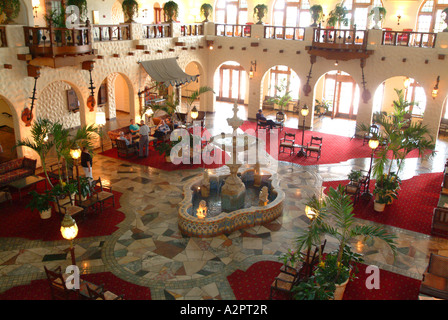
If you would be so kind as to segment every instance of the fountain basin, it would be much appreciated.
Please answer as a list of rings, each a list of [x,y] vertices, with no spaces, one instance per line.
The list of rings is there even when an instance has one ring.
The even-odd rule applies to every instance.
[[[178,216],[178,225],[182,234],[187,236],[202,237],[212,237],[224,234],[229,234],[239,229],[252,227],[273,221],[281,215],[283,211],[283,203],[285,196],[284,192],[279,188],[278,181],[272,178],[273,175],[266,171],[260,187],[251,186],[251,180],[253,185],[254,169],[249,169],[241,173],[241,177],[248,188],[249,198],[246,196],[245,204],[243,208],[230,212],[226,212],[213,206],[218,204],[217,198],[213,199],[213,191],[210,192],[210,198],[207,204],[212,204],[209,209],[207,217],[203,219],[196,217],[196,209],[198,204],[202,199],[198,188],[201,183],[201,178],[191,182],[184,187],[184,198],[180,204]],[[264,185],[270,186],[269,200],[266,206],[253,205],[257,202],[258,190]],[[211,189],[214,188],[213,184],[219,185],[221,180],[228,176],[211,176]]]

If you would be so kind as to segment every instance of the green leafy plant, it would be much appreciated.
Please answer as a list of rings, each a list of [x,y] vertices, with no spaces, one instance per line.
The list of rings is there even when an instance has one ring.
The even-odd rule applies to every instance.
[[[359,182],[359,181],[362,176],[362,172],[359,170],[352,169],[350,173],[348,175],[348,179],[351,181],[355,182],[355,183]]]
[[[201,86],[201,87],[193,92],[187,97],[185,102],[187,106],[187,113],[190,112],[191,109],[193,104],[200,96],[201,95],[207,92],[213,92],[214,94],[213,88],[206,86]]]
[[[124,0],[122,3],[122,8],[124,13],[127,18],[126,23],[135,23],[134,18],[134,17],[138,16],[139,3],[135,0]]]
[[[26,208],[30,208],[32,210],[36,210],[40,212],[46,211],[47,210],[51,208],[51,206],[50,202],[52,201],[53,197],[53,196],[49,190],[47,190],[43,193],[39,193],[33,189],[30,193],[31,197],[32,196],[31,200],[26,206]]]
[[[375,9],[378,9],[380,20],[381,21],[383,21],[385,18],[387,12],[385,8],[383,7],[374,7],[369,13],[368,15],[371,16],[375,14]]]
[[[376,195],[376,202],[382,204],[387,204],[393,200],[398,198],[398,191],[400,188],[401,183],[401,179],[397,175],[395,172],[391,172],[387,174],[386,173],[379,177],[378,178],[375,183],[375,189],[373,190],[373,194]]]
[[[59,9],[52,10],[44,16],[44,18],[46,22],[48,27],[50,27],[50,25],[55,28],[66,28],[66,14],[65,7],[63,6]],[[55,35],[60,37],[61,33],[58,29]]]
[[[89,197],[92,193],[91,185],[89,179],[86,177],[81,177],[79,178],[80,184],[79,191],[81,196],[84,197]]]
[[[300,261],[302,259],[302,255],[301,252],[295,250],[289,249],[288,250],[288,251],[279,256],[279,260],[282,261],[285,266],[294,266],[296,262]]]
[[[328,21],[327,19],[327,24],[332,27],[335,27],[340,28],[341,23],[342,24],[346,27],[349,23],[349,19],[345,17],[347,16],[348,11],[344,5],[344,1],[340,2],[342,3],[336,4],[335,8],[331,11],[330,10]]]
[[[201,5],[200,10],[201,15],[205,18],[204,22],[209,22],[208,17],[212,15],[213,11],[213,8],[211,4],[205,3]]]
[[[311,26],[311,27],[315,27],[322,21],[323,15],[323,9],[321,5],[317,5],[317,4],[310,7],[311,18],[313,19],[313,23]]]
[[[324,115],[329,111],[332,106],[332,102],[324,99],[321,101],[320,101],[317,99],[315,99],[315,109],[319,114],[323,114]]]
[[[268,103],[272,103],[277,105],[283,113],[287,107],[292,98],[290,94],[292,90],[288,90],[289,84],[290,83],[286,83],[286,80],[282,80],[280,84],[277,84],[274,86],[276,90],[276,96],[268,99],[267,100]]]
[[[167,1],[163,6],[164,16],[165,14],[165,20],[168,22],[172,22],[177,20],[179,11],[179,8],[177,3],[173,1]]]
[[[87,9],[88,11],[87,4],[87,0],[68,0],[67,2],[67,6],[73,5],[78,7],[79,9],[80,17],[79,17],[81,21],[85,21],[87,18]]]
[[[21,6],[19,0],[2,0],[4,1],[0,1],[0,16],[4,14],[5,16],[4,20],[0,22],[3,24],[9,24],[15,21],[13,20],[18,17],[20,10]]]
[[[258,24],[263,24],[263,19],[267,13],[268,12],[268,8],[267,5],[263,4],[259,4],[255,6],[254,9],[253,13],[254,17],[257,17],[258,21],[255,23]]]
[[[305,280],[300,282],[291,289],[294,294],[294,299],[299,300],[331,300],[334,296],[334,292],[336,288],[334,283],[325,281],[327,280],[324,277],[319,275],[314,275]]]

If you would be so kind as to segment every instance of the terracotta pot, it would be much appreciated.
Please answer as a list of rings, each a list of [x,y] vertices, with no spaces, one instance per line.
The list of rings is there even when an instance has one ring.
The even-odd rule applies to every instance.
[[[376,201],[374,201],[374,210],[378,212],[383,212],[385,208],[386,204],[379,203]]]
[[[52,210],[51,208],[49,209],[38,213],[40,213],[41,220],[42,219],[49,219],[51,216]]]
[[[336,289],[334,293],[334,297],[333,300],[342,300],[345,290],[350,278],[348,278],[344,283],[340,284],[336,284]]]

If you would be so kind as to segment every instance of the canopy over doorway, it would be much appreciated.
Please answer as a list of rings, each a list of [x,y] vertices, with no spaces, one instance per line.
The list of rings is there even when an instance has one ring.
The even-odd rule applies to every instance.
[[[166,59],[162,59],[146,61],[140,61],[140,63],[151,78],[157,82],[162,83],[167,87],[171,85],[177,87],[184,84],[194,81],[200,76],[198,75],[189,75],[184,72],[180,67],[177,62],[177,58],[168,58]]]

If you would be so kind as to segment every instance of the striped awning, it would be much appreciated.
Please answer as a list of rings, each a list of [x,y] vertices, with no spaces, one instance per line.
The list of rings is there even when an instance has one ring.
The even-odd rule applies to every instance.
[[[163,84],[167,87],[170,85],[175,86],[179,86],[188,83],[192,81],[196,81],[199,75],[189,75],[184,72],[180,67],[177,62],[177,58],[168,58],[164,59],[145,61],[140,61],[140,63],[151,78],[156,81]]]

